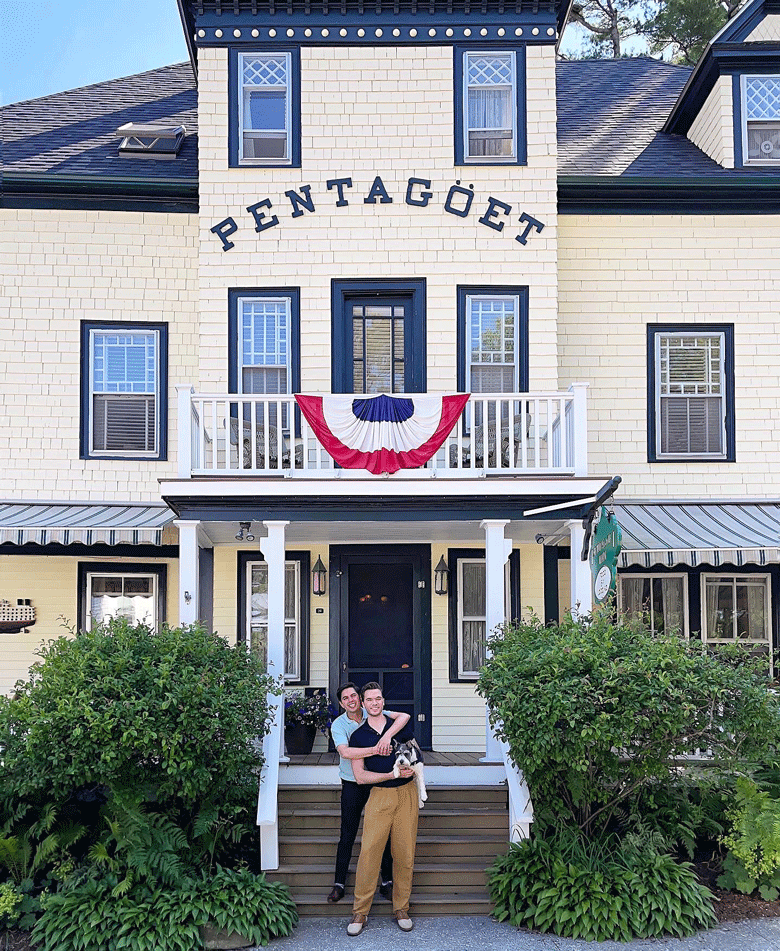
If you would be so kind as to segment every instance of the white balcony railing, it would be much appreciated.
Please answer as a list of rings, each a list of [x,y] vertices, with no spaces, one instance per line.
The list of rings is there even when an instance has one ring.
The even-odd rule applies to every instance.
[[[574,384],[567,392],[472,395],[458,423],[434,457],[420,470],[404,470],[403,477],[410,475],[465,478],[489,475],[587,475],[587,384]],[[190,439],[180,439],[179,477],[222,476],[355,477],[356,471],[339,469],[317,439],[291,395],[200,394],[185,386],[179,388],[179,434],[190,433]]]

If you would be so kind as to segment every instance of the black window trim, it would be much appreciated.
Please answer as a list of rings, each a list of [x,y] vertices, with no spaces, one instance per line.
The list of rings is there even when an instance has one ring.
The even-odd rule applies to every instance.
[[[80,459],[95,460],[167,461],[168,405],[168,326],[167,322],[81,320],[80,329]],[[158,450],[156,454],[99,452],[92,451],[90,443],[90,423],[92,408],[92,397],[90,377],[91,356],[90,339],[91,331],[126,333],[157,331],[159,336],[157,404],[158,402]]]
[[[87,579],[89,574],[119,575],[138,574],[154,574],[157,578],[157,628],[167,623],[167,564],[159,562],[99,562],[77,561],[77,614],[79,631],[87,631]]]
[[[682,463],[707,464],[736,462],[734,324],[662,323],[647,325],[647,446],[648,462],[660,464],[665,463],[676,465]],[[725,453],[722,457],[706,456],[661,456],[657,453],[656,386],[656,361],[655,354],[656,336],[663,334],[707,334],[723,333],[724,340],[725,433],[726,437]]]
[[[285,562],[298,561],[300,576],[300,680],[285,680],[285,687],[308,686],[310,681],[310,652],[311,556],[310,551],[298,550],[285,550]],[[237,552],[237,627],[236,632],[237,642],[246,643],[246,621],[247,569],[248,563],[265,562],[264,554],[258,549],[251,551],[242,550]]]

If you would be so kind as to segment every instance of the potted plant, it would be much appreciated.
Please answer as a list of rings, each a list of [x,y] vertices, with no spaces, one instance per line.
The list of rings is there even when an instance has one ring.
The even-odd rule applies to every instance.
[[[308,697],[302,692],[296,691],[287,694],[285,698],[285,742],[287,753],[291,755],[305,755],[311,752],[317,730],[325,735],[338,712],[329,704],[325,691],[319,691]]]

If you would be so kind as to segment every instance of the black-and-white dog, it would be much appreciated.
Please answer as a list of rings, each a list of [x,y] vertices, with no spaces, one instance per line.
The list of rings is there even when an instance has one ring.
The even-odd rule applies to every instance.
[[[417,742],[413,740],[403,743],[393,740],[392,748],[395,759],[393,774],[395,778],[400,778],[400,768],[405,767],[412,768],[415,774],[414,780],[417,786],[419,805],[421,809],[428,797],[425,782],[422,754]]]

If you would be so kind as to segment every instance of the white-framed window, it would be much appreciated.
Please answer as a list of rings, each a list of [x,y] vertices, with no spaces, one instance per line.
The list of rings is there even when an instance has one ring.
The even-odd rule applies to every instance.
[[[128,327],[91,327],[88,332],[88,456],[126,455],[156,457],[160,456],[161,414],[161,332],[158,328]]]
[[[288,297],[253,296],[238,298],[238,334],[239,372],[238,376],[239,392],[247,394],[289,394],[292,382],[291,363],[291,301]]]
[[[707,643],[725,644],[739,643],[754,651],[769,654],[771,661],[771,604],[770,579],[768,575],[757,575],[713,573],[702,575],[702,638]]]
[[[743,164],[756,165],[780,165],[780,75],[743,75],[741,79],[742,113]]]
[[[517,67],[515,51],[470,51],[463,53],[463,157],[465,162],[512,162],[517,160]]]
[[[456,610],[457,638],[457,669],[458,679],[476,679],[486,659],[486,642],[487,636],[486,623],[486,563],[484,558],[463,557],[457,560],[457,606]],[[510,566],[507,562],[505,569],[505,590],[506,594],[505,617],[509,618],[511,614],[510,599]]]
[[[239,125],[238,136],[239,163],[244,164],[291,164],[292,144],[292,104],[291,85],[292,57],[290,52],[238,53],[239,80],[237,84]]]
[[[158,628],[159,619],[157,615],[158,595],[158,575],[154,573],[91,572],[86,572],[86,626],[88,630],[113,618],[125,618],[131,625],[144,624],[154,629]]]
[[[267,659],[268,635],[268,567],[266,561],[247,562],[247,593],[246,616],[247,622],[246,639],[252,651]],[[284,678],[289,681],[298,681],[302,680],[301,667],[301,563],[297,560],[285,562],[285,665]]]
[[[655,450],[657,459],[725,459],[727,454],[726,431],[726,333],[692,330],[655,333]]]
[[[689,636],[688,617],[688,579],[686,574],[632,574],[619,574],[618,585],[618,603],[620,613],[628,618],[647,617],[653,634],[679,634],[686,638]]]
[[[467,338],[466,391],[477,393],[513,393],[519,390],[519,374],[518,359],[519,351],[520,297],[515,295],[466,295],[466,334]]]

